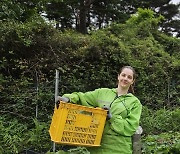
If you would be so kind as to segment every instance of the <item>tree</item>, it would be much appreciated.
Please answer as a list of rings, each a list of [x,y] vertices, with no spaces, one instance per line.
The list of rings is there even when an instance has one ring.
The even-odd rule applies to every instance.
[[[33,16],[36,15],[40,15],[43,10],[43,6],[46,1],[38,0],[4,0],[0,2],[0,20],[4,21],[9,19],[12,20],[16,20],[22,22],[24,22],[29,19]]]
[[[69,28],[74,28],[78,31],[85,34],[88,30],[95,29],[100,29],[106,27],[106,26],[111,24],[113,21],[117,21],[122,23],[129,18],[131,13],[134,13],[134,9],[132,5],[132,2],[113,0],[81,0],[79,1],[75,0],[71,0],[69,1],[51,1],[53,2],[47,4],[47,17],[52,20],[52,19],[56,20],[57,26],[57,28],[64,29],[64,27]]]
[[[179,11],[178,12],[179,5],[171,4],[171,0],[162,0],[158,1],[150,0],[151,1],[144,0],[140,1],[136,0],[125,1],[113,0],[81,0],[79,1],[77,0],[61,1],[55,0],[57,1],[48,3],[47,12],[47,16],[48,18],[56,20],[58,26],[56,27],[61,29],[68,28],[74,28],[78,31],[85,34],[89,30],[96,29],[100,29],[106,27],[112,23],[112,22],[123,23],[134,13],[136,12],[138,8],[147,8],[151,9],[157,13],[163,15],[165,19],[161,26],[162,31],[168,34],[177,33],[177,37],[179,34],[179,27],[177,23],[179,23],[179,19],[174,17],[178,15]]]
[[[171,4],[171,0],[158,0],[160,1],[148,0],[150,1],[144,0],[140,1],[136,0],[125,1],[113,0],[67,0],[35,0],[5,0],[0,3],[0,20],[14,19],[23,22],[35,15],[39,15],[42,16],[42,12],[49,20],[54,20],[56,24],[56,28],[61,29],[61,30],[70,28],[71,29],[75,29],[80,32],[84,34],[88,33],[88,31],[100,29],[109,26],[112,22],[120,23],[124,23],[130,16],[136,12],[138,8],[147,8],[151,9],[157,13],[163,15],[165,18],[164,22],[161,25],[161,30],[166,33],[170,35],[174,34],[178,37],[180,35],[179,18],[178,16],[179,12],[179,8],[180,4],[176,5],[175,4]]]
[[[180,37],[180,16],[178,18],[178,15],[180,15],[179,8],[180,8],[180,2],[178,5],[170,4],[166,5],[161,8],[160,7],[159,13],[163,15],[165,17],[165,21],[161,24],[162,30],[164,32],[167,34],[173,35],[173,34],[177,36],[178,37]]]
[[[143,1],[139,1],[137,6],[143,8],[149,8],[151,9],[158,14],[162,14],[160,15],[164,16],[164,20],[161,24],[161,28],[162,32],[164,32],[169,35],[174,35],[178,37],[180,36],[180,25],[179,27],[180,20],[179,13],[180,4],[173,4],[172,5],[171,0],[165,0],[153,1],[141,0]]]

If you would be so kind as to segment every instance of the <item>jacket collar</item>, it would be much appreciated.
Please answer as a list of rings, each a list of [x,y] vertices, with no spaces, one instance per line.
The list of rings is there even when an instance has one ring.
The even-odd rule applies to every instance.
[[[128,93],[124,95],[120,95],[122,96],[127,97],[132,97],[134,95],[132,93]],[[113,88],[112,90],[114,94],[115,93],[117,97],[117,88]]]

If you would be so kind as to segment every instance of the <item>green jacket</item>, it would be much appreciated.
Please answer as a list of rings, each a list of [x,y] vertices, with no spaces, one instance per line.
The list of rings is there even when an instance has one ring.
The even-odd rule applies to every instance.
[[[110,107],[110,111],[112,115],[111,119],[106,121],[104,131],[102,136],[101,145],[100,147],[92,147],[87,149],[93,154],[110,154],[108,153],[117,154],[131,154],[132,152],[132,142],[131,137],[135,132],[138,126],[139,126],[139,122],[142,109],[142,106],[140,102],[137,97],[130,93],[118,97],[116,89],[100,88],[102,89],[97,89],[94,91],[87,92],[85,93],[79,92],[75,92],[71,94],[65,94],[64,96],[69,98],[72,103],[80,104],[86,106],[100,107],[107,106],[105,107]]]

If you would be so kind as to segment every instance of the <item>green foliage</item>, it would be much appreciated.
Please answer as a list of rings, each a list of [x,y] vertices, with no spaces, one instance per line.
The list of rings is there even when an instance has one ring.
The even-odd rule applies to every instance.
[[[73,28],[82,32],[88,28],[90,32],[93,30],[102,29],[110,25],[114,22],[121,23],[125,23],[128,18],[138,10],[138,8],[146,8],[146,13],[144,13],[142,17],[147,17],[153,18],[154,16],[150,10],[151,8],[158,15],[163,15],[164,17],[163,23],[161,25],[161,30],[167,33],[172,35],[172,32],[176,32],[179,37],[179,19],[175,17],[178,16],[179,10],[179,5],[172,4],[171,1],[163,0],[156,1],[152,0],[130,1],[108,0],[104,1],[94,1],[96,0],[88,1],[83,1],[71,0],[67,1],[55,0],[51,0],[46,6],[46,11],[48,19],[52,20],[56,20],[56,27],[62,30],[69,28]],[[81,25],[85,25],[83,27],[79,28]],[[148,24],[145,25],[148,26]]]
[[[11,119],[11,118],[6,116],[2,116],[0,119],[0,138],[1,136],[0,145],[0,153],[19,153],[26,149],[33,149],[38,151],[41,152],[47,151],[51,148],[50,139],[48,131],[49,127],[49,123],[45,122],[47,123],[37,121],[37,119],[36,119],[31,122],[34,122],[34,125],[31,126],[24,122],[23,123],[19,121],[15,118]]]
[[[90,154],[90,152],[84,147],[75,147],[77,148],[72,148],[66,151],[61,150],[57,150],[57,152],[51,152],[49,151],[45,154]]]
[[[149,135],[145,137],[143,137],[143,148],[142,153],[146,154],[147,153],[164,154],[176,154],[180,153],[180,142],[179,137],[180,139],[180,134],[179,132],[175,132],[171,131],[171,132],[164,133],[157,135]]]
[[[43,7],[45,2],[50,1],[48,0],[32,0],[30,1],[26,0],[22,1],[16,0],[4,0],[0,2],[0,21],[13,20],[15,20],[23,22],[28,20],[34,16],[39,16],[39,11],[40,13],[43,9],[44,11]]]
[[[179,125],[180,123],[180,109],[178,108],[173,110],[167,109],[161,109],[156,111],[148,108],[145,105],[143,108],[141,119],[141,125],[143,129],[143,133],[147,135],[148,134],[158,134],[171,131],[176,132],[180,131]]]
[[[13,120],[9,117],[1,116],[0,119],[0,139],[1,137],[0,144],[0,153],[17,153],[25,147],[27,142],[26,139],[26,132],[28,131],[27,126],[27,125],[22,124],[17,120],[14,117]]]
[[[146,9],[138,8],[138,9],[137,13],[131,16],[126,22],[126,26],[132,27],[131,29],[133,34],[137,36],[132,36],[137,38],[137,37],[141,39],[151,37],[153,32],[156,31],[159,26],[159,25],[163,20],[164,19],[163,16],[159,15],[158,17],[154,17],[158,15],[154,14],[156,13],[150,9]]]
[[[56,152],[51,152],[49,151],[45,154],[66,154],[68,153],[62,150],[60,150]]]
[[[0,20],[13,19],[18,19],[18,17],[22,16],[24,11],[23,8],[20,7],[19,3],[15,3],[12,1],[8,0],[4,0],[0,2],[0,7],[1,5],[0,10]]]
[[[164,35],[158,31],[158,22],[150,22],[160,20],[151,14],[152,12],[148,10],[138,12],[137,17],[132,17],[126,24],[114,24],[106,29],[93,32],[89,35],[83,35],[76,32],[67,30],[63,32],[58,31],[37,16],[30,17],[25,23],[7,20],[2,22],[0,29],[1,40],[0,49],[0,96],[1,106],[0,113],[9,118],[16,116],[16,119],[8,122],[6,118],[2,118],[1,128],[3,133],[2,137],[6,136],[8,138],[2,140],[2,146],[5,142],[5,148],[1,147],[1,151],[5,149],[13,153],[17,153],[25,147],[35,149],[38,151],[48,151],[50,147],[48,132],[47,132],[54,105],[54,101],[55,69],[59,69],[60,73],[59,95],[76,91],[86,91],[93,90],[100,87],[116,87],[116,81],[118,72],[121,67],[125,65],[131,65],[136,69],[138,76],[135,88],[136,95],[141,101],[143,105],[147,105],[149,108],[144,108],[141,123],[143,127],[145,134],[156,134],[171,130],[178,131],[179,121],[179,109],[175,110],[171,107],[179,107],[180,100],[178,92],[180,87],[179,84],[180,80],[178,72],[180,68],[179,57],[178,58],[180,40]],[[12,126],[16,130],[14,123],[26,133],[21,133],[16,136],[9,129],[5,130],[5,127]],[[135,18],[140,22],[135,24],[139,26],[131,26]],[[33,121],[36,117],[36,110],[38,106],[38,121]],[[25,126],[22,128],[21,120]],[[23,142],[21,147],[17,144]],[[6,140],[14,146],[8,144]],[[9,136],[5,134],[13,134]]]
[[[35,127],[33,127],[33,128],[29,130],[28,134],[29,138],[27,141],[29,145],[28,147],[35,150],[36,151],[37,151],[41,152],[46,151],[51,148],[49,133],[48,134],[49,127],[49,123],[41,122],[40,122],[36,119],[32,120],[34,121]]]
[[[146,23],[146,25],[147,29],[148,28],[149,28],[147,23],[150,23],[149,26],[153,26],[157,26],[158,23],[164,19],[163,16],[160,15],[159,17],[155,17],[155,12],[150,9],[146,9],[138,8],[138,9],[137,13],[132,16],[132,17],[127,20],[127,24],[133,25],[134,26],[138,26],[140,24]]]
[[[8,78],[5,80],[9,82],[7,82],[2,84],[2,85],[4,89],[1,93],[0,99],[4,101],[2,102],[1,103],[1,113],[13,116],[14,114],[18,120],[26,120],[26,122],[30,122],[35,117],[36,111],[36,107],[38,107],[38,118],[42,120],[45,119],[49,119],[52,112],[54,103],[53,98],[53,96],[54,82],[39,83],[35,83],[33,84],[31,79],[27,78],[22,78],[18,80],[15,80],[11,78]],[[4,88],[8,85],[6,84],[9,83],[8,88]],[[44,113],[48,113],[46,114],[44,116]]]
[[[90,152],[84,147],[79,147],[72,149],[68,150],[69,153],[78,154],[90,154]]]

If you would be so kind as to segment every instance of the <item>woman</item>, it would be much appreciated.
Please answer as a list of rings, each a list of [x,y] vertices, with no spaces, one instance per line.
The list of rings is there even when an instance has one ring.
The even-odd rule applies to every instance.
[[[124,66],[120,71],[118,75],[118,84],[117,88],[110,89],[106,88],[101,88],[94,91],[84,93],[80,92],[75,92],[71,94],[66,94],[62,97],[59,97],[60,100],[68,102],[69,101],[73,103],[89,106],[107,108],[109,109],[109,114],[108,114],[102,138],[100,147],[92,147],[88,148],[91,154],[110,154],[108,153],[117,154],[132,154],[132,136],[135,132],[139,125],[140,116],[141,114],[142,106],[138,98],[133,95],[130,91],[130,89],[132,93],[132,85],[134,84],[136,75],[134,69],[130,66]]]

